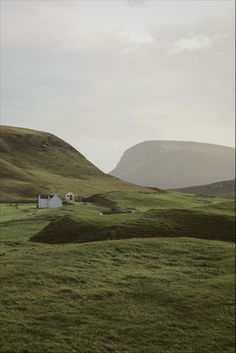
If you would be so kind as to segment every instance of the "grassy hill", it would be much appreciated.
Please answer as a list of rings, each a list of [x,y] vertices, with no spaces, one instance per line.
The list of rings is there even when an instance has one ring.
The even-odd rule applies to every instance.
[[[73,147],[57,137],[51,134],[44,132],[27,129],[5,126],[1,126],[0,133],[0,150],[1,154],[0,163],[0,174],[1,180],[0,201],[32,200],[36,198],[39,193],[48,193],[56,191],[62,196],[70,190],[77,194],[90,195],[94,193],[115,190],[137,189],[138,188],[118,179],[105,174],[97,168]]]
[[[231,243],[182,238],[169,239],[137,239],[81,244],[52,245],[24,242],[8,233],[8,240],[3,241],[4,252],[0,258],[1,268],[1,301],[4,305],[1,311],[0,353],[30,353],[34,352],[63,353],[73,352],[78,353],[141,353],[145,352],[152,353],[234,353],[234,245]]]
[[[226,197],[235,198],[235,179],[231,180],[223,181],[206,185],[197,186],[193,186],[193,187],[179,189],[180,192],[184,192],[189,193],[196,194],[204,196],[209,196]]]
[[[235,205],[234,201],[223,199],[204,199],[178,193],[161,193],[123,192],[119,192],[112,192],[101,195],[96,195],[86,200],[90,203],[80,206],[72,206],[58,212],[56,217],[44,228],[38,233],[33,236],[32,240],[47,243],[58,243],[81,242],[116,239],[156,237],[175,237],[184,236],[209,239],[235,241],[235,224],[234,209]],[[50,215],[56,215],[53,210]]]
[[[2,303],[0,353],[66,353],[70,352],[81,353],[157,353],[234,353],[234,287],[234,252],[235,248],[233,242],[212,240],[208,239],[233,240],[234,210],[234,200],[218,198],[207,198],[172,192],[153,193],[115,191],[89,197],[83,204],[76,203],[52,210],[36,208],[35,204],[0,204],[0,271],[1,290],[0,299]]]
[[[39,227],[39,230],[32,233],[32,240],[37,242],[52,243],[86,242],[116,239],[124,239],[134,237],[144,238],[149,237],[179,237],[184,236],[200,238],[231,241],[235,241],[235,234],[234,201],[220,198],[203,198],[181,193],[160,193],[126,192],[118,191],[98,195],[88,198],[86,202],[80,204],[76,203],[71,205],[64,206],[58,209],[38,209],[34,206],[3,206],[2,213],[6,213],[7,219],[2,215],[3,224],[7,225],[9,221],[14,223],[18,232],[21,226],[23,231],[35,224],[43,222],[43,226]],[[13,226],[10,231],[13,232]]]
[[[56,209],[36,209],[36,203],[0,203],[0,244],[1,320],[0,353],[173,353],[234,353],[235,303],[234,299],[235,277],[234,245],[235,233],[235,203],[232,199],[200,197],[196,195],[140,188],[120,181],[101,172],[73,148],[54,136],[45,133],[4,127],[5,135],[1,133],[2,167],[2,198],[28,200],[37,192],[49,192],[56,180],[63,193],[69,189],[85,196],[82,203],[75,202]]]
[[[193,142],[189,141],[179,141],[156,140],[152,141],[146,141],[138,144],[126,150],[117,166],[110,174],[120,178],[126,181],[145,186],[158,187],[162,189],[172,189],[181,188],[198,185],[202,185],[225,180],[229,180],[235,178],[235,149],[228,147],[219,145]]]

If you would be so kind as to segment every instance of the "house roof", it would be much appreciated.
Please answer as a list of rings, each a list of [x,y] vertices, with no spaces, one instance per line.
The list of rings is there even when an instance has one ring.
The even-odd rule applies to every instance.
[[[40,198],[43,199],[48,199],[48,198],[52,199],[55,195],[51,194],[52,195],[40,195]]]
[[[48,196],[46,195],[39,195],[41,199],[48,199]]]

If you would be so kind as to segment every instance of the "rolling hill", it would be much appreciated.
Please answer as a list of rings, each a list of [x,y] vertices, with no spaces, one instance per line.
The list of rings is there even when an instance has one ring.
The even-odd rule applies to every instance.
[[[146,352],[151,353],[235,353],[234,326],[235,322],[234,291],[235,287],[234,276],[234,244],[223,242],[181,238],[169,239],[137,239],[80,244],[51,245],[13,240],[3,241],[4,255],[0,257],[1,267],[1,299],[3,304],[1,310],[1,328],[0,345],[2,353],[58,352],[63,353],[73,352],[80,353],[142,353]]]
[[[36,222],[38,218],[51,221],[30,239],[31,241],[55,244],[66,243],[89,242],[105,240],[112,240],[132,238],[169,237],[191,237],[215,240],[229,241],[234,242],[235,238],[235,233],[234,200],[219,198],[203,198],[192,195],[170,192],[163,193],[129,192],[114,191],[107,193],[93,196],[89,198],[82,204],[77,204],[63,207],[55,211],[45,210],[36,213]],[[34,213],[27,213],[30,220],[34,219]]]
[[[112,192],[94,196],[82,204],[77,203],[56,209],[37,209],[34,204],[0,204],[0,239],[1,317],[0,353],[30,353],[36,352],[117,353],[197,353],[235,353],[235,347],[235,289],[234,200],[210,198],[172,192],[156,193],[133,192]],[[115,207],[135,209],[135,213],[107,214],[104,210]]]
[[[136,189],[138,188],[106,174],[101,171],[91,163],[73,147],[61,139],[49,133],[28,129],[6,126],[1,126],[0,133],[0,173],[1,181],[0,202],[7,201],[33,200],[40,193],[48,193],[56,191],[62,196],[68,191],[71,190],[77,194],[86,195],[90,195],[97,192],[112,190],[117,190]]]
[[[206,185],[197,186],[179,189],[178,191],[183,192],[195,194],[203,196],[207,196],[226,197],[230,197],[234,198],[235,196],[235,179],[231,180],[230,180],[218,182]]]
[[[193,142],[173,141],[160,141],[148,141],[140,143],[126,150],[116,168],[109,173],[112,175],[118,177],[126,181],[145,186],[158,187],[164,189],[182,188],[191,186],[208,184],[225,180],[229,180],[235,178],[235,149],[233,148],[211,144]]]

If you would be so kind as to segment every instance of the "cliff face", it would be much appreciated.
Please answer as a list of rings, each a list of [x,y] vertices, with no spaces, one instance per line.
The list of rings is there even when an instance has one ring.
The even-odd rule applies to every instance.
[[[118,177],[123,180],[145,186],[159,187],[164,189],[177,188],[208,184],[224,180],[229,180],[235,178],[235,149],[228,147],[217,145],[193,142],[171,141],[146,141],[129,148],[124,154],[117,166],[110,174]]]

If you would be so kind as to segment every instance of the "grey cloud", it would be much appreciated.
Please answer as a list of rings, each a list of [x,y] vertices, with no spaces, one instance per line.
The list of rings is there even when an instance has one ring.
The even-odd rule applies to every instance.
[[[4,4],[2,15],[3,22],[2,45],[2,117],[3,123],[51,131],[70,142],[95,163],[104,170],[111,170],[125,149],[135,143],[149,139],[175,139],[192,140],[232,145],[234,141],[233,129],[234,125],[234,21],[227,5],[222,2],[221,7],[216,13],[205,11],[196,12],[196,19],[184,20],[181,13],[172,20],[165,2],[147,1],[144,7],[129,6],[125,1],[107,5],[101,1],[102,10],[98,8],[103,19],[96,15],[94,8],[99,2],[91,2],[93,6],[79,2],[71,2],[67,7],[66,2],[21,2],[24,6]],[[183,12],[190,11],[191,7],[179,1],[178,6],[182,6]],[[130,24],[122,16],[124,9],[131,16]],[[169,10],[176,6],[176,2],[168,2]],[[104,12],[106,8],[112,18],[107,18]],[[88,19],[89,25],[83,20],[86,15]],[[113,19],[116,25],[111,25]]]

